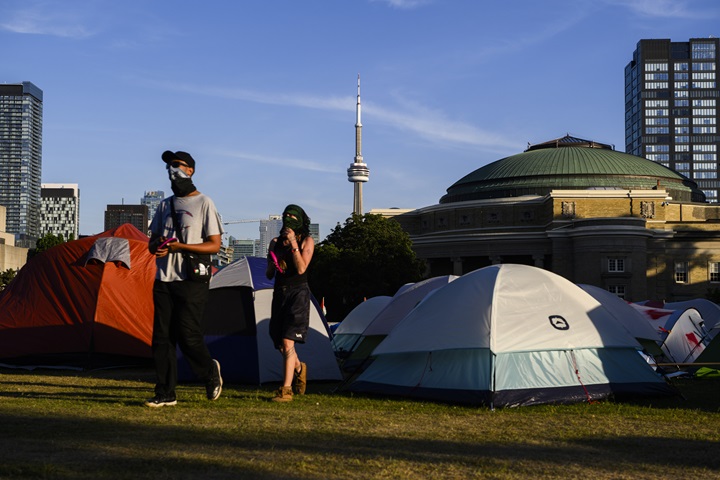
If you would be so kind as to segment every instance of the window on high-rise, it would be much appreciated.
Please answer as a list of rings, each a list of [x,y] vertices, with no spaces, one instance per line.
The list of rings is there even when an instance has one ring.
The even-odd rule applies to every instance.
[[[663,62],[659,63],[646,63],[645,66],[645,71],[647,72],[658,71],[668,71],[668,64]]]
[[[691,47],[691,55],[693,59],[711,59],[715,58],[715,47],[714,43],[693,43]]]
[[[717,172],[713,171],[711,172],[694,172],[693,174],[693,178],[698,179],[712,179],[717,178]]]
[[[716,114],[716,109],[714,108],[693,108],[692,112],[694,116],[715,116]]]

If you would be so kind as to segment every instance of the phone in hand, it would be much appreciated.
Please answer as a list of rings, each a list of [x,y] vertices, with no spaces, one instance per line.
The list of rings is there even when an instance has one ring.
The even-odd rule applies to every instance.
[[[178,239],[174,237],[172,237],[167,239],[158,246],[158,249],[164,248],[168,244],[172,242],[177,241]]]
[[[284,273],[282,268],[280,266],[277,257],[274,252],[270,251],[270,255],[273,261],[275,267],[280,273]]]

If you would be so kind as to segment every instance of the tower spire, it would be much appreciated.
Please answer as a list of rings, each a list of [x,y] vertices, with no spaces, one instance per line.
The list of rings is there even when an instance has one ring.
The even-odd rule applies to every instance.
[[[369,170],[363,160],[362,153],[362,134],[361,111],[360,82],[360,75],[358,72],[357,83],[356,125],[355,123],[356,137],[356,151],[354,161],[347,170],[348,177],[348,181],[354,183],[354,191],[353,214],[363,215],[362,196],[362,183],[369,181]]]

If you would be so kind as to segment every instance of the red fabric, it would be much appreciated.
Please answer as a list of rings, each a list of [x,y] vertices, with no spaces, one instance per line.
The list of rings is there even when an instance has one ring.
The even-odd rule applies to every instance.
[[[128,223],[103,233],[58,245],[34,257],[20,271],[15,279],[0,295],[0,359],[32,355],[85,352],[150,357],[153,315],[152,286],[155,275],[155,257],[148,252],[148,237]],[[102,237],[126,238],[130,247],[131,269],[118,262],[86,262],[86,256],[96,239]]]

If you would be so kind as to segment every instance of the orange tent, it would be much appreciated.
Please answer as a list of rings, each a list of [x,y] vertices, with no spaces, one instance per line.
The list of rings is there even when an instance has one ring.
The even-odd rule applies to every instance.
[[[8,363],[55,363],[79,360],[85,365],[91,358],[94,364],[100,356],[112,356],[150,358],[153,317],[152,287],[155,275],[155,259],[148,251],[148,237],[129,223],[103,233],[58,245],[32,258],[20,271],[17,276],[0,295],[0,361]]]

